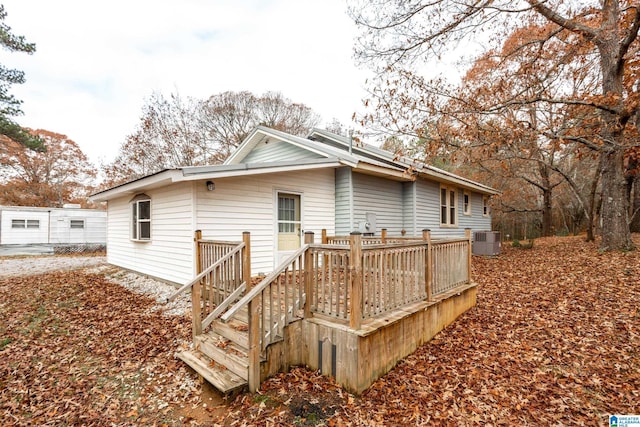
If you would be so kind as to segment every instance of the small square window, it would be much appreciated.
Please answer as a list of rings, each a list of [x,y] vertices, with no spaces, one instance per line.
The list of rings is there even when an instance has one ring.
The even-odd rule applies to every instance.
[[[84,229],[85,227],[85,221],[83,220],[70,220],[70,228],[73,229]]]

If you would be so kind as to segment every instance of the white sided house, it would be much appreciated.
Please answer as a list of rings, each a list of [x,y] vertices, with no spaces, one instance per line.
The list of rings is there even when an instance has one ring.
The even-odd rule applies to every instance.
[[[486,186],[431,166],[394,158],[393,154],[368,145],[351,145],[349,138],[316,129],[305,139],[261,126],[253,130],[231,157],[223,165],[176,168],[164,171],[94,194],[92,200],[108,202],[107,255],[109,263],[180,284],[189,283],[196,274],[195,230],[201,230],[203,239],[238,241],[245,230],[251,233],[251,265],[253,274],[267,273],[273,270],[285,256],[301,247],[304,232],[315,232],[317,242],[323,228],[330,235],[346,235],[354,231],[378,237],[384,228],[390,236],[419,236],[423,229],[430,229],[434,238],[464,236],[466,227],[475,230],[490,230],[491,222],[487,201],[496,191]]]
[[[106,245],[107,214],[105,211],[92,209],[82,209],[77,205],[67,205],[62,208],[9,206],[0,206],[0,245],[44,244],[49,245],[92,244]]]

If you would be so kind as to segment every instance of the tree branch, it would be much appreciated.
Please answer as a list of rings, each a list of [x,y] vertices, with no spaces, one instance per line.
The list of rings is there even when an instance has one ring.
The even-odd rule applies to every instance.
[[[621,42],[618,54],[617,68],[617,72],[621,73],[622,69],[624,66],[624,57],[627,53],[630,46],[637,37],[640,26],[640,10],[638,6],[634,6],[635,10],[635,14],[632,25],[623,41]]]
[[[566,18],[544,5],[543,3],[536,0],[527,0],[528,3],[539,13],[549,20],[566,29],[583,35],[590,40],[596,38],[598,34],[593,28],[583,25],[576,21],[575,20]]]

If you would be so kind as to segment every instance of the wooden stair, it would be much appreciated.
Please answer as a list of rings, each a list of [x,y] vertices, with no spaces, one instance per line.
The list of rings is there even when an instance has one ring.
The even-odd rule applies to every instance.
[[[248,325],[246,321],[246,310],[225,324],[218,319],[212,322],[209,331],[195,337],[194,342],[194,348],[177,354],[177,356],[217,389],[225,395],[247,386],[249,361],[248,354]]]

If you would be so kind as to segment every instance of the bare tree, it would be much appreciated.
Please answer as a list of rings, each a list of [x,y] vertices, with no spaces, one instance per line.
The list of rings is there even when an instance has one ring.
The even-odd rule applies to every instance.
[[[143,108],[143,113],[137,129],[127,137],[114,161],[102,167],[106,187],[174,167],[222,163],[255,127],[261,124],[296,135],[304,135],[319,122],[319,116],[303,104],[295,103],[278,93],[270,92],[260,96],[245,92],[224,92],[203,100],[188,98],[184,99],[177,94],[172,94],[168,99],[159,93],[152,94]]]
[[[523,37],[508,50],[513,54],[534,45],[542,55],[549,44],[565,44],[564,54],[555,56],[554,76],[569,72],[564,66],[568,60],[588,62],[593,59],[598,65],[598,89],[578,96],[571,92],[543,93],[524,83],[507,103],[524,105],[541,102],[591,110],[590,119],[582,122],[581,127],[560,128],[557,133],[548,135],[552,139],[574,142],[602,155],[601,167],[602,209],[602,250],[633,249],[629,228],[629,204],[625,157],[629,149],[640,145],[640,140],[630,137],[631,119],[636,114],[639,104],[637,62],[639,44],[637,38],[640,25],[640,6],[634,1],[589,1],[577,3],[559,0],[540,1],[536,0],[514,1],[435,0],[427,3],[416,1],[383,0],[372,3],[363,1],[353,2],[350,13],[362,30],[356,49],[357,57],[380,73],[372,93],[379,99],[390,102],[395,99],[410,107],[416,117],[441,110],[448,100],[456,97],[456,93],[445,80],[426,77],[419,72],[430,61],[474,37],[484,40],[496,50],[514,29],[534,26],[542,30],[533,37]],[[494,112],[507,105],[493,102],[479,106],[483,111]],[[522,66],[534,66],[538,62],[533,61]]]

